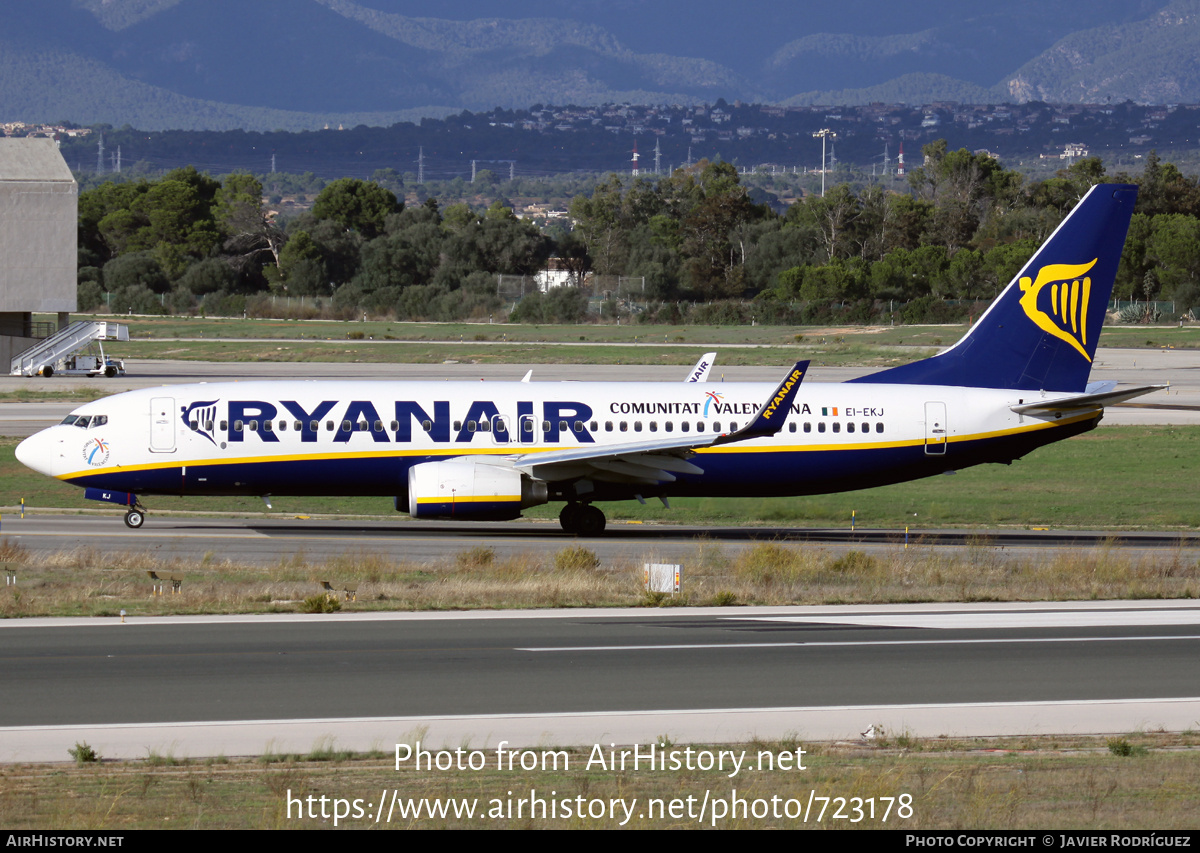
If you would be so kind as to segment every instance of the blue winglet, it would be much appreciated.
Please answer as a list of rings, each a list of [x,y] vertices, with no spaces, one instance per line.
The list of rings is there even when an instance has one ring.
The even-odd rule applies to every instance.
[[[804,360],[796,363],[784,378],[759,410],[754,420],[738,431],[718,438],[714,444],[720,444],[752,438],[774,435],[781,430],[790,410],[792,402],[801,384],[810,364],[810,360]]]

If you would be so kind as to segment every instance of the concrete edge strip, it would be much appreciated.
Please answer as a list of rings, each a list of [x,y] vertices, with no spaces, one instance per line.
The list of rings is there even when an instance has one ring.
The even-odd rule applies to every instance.
[[[502,743],[514,749],[654,743],[664,736],[677,743],[734,743],[788,739],[807,741],[864,741],[860,733],[875,725],[886,733],[923,737],[982,737],[1036,735],[1097,735],[1149,731],[1181,731],[1200,728],[1200,697],[1026,702],[838,706],[532,714],[497,714],[358,718],[0,727],[0,763],[68,761],[67,750],[77,742],[88,742],[104,758],[142,759],[152,754],[188,757],[305,754],[317,748],[393,752],[396,744],[420,741],[425,749],[490,749]]]

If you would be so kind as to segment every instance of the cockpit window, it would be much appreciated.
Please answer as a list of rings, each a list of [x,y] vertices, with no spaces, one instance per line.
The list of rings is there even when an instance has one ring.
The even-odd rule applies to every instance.
[[[108,420],[107,415],[83,415],[83,416],[72,414],[65,417],[60,425],[73,425],[82,429],[94,428],[106,425]]]

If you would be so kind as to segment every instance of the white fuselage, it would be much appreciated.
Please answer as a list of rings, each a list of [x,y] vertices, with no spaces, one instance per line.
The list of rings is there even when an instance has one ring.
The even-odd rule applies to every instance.
[[[77,485],[145,494],[403,495],[408,468],[429,461],[469,458],[509,465],[547,452],[582,447],[602,448],[693,434],[731,433],[752,419],[773,386],[756,383],[590,383],[297,381],[204,384],[132,391],[81,406],[72,413],[88,425],[62,424],[28,438],[17,451],[22,462],[42,472]],[[622,499],[639,495],[795,495],[847,490],[925,476],[986,461],[1010,461],[1033,448],[1096,425],[1099,408],[1067,417],[1018,415],[1009,407],[1035,401],[1039,392],[931,386],[814,383],[802,385],[778,434],[720,446],[697,448],[689,459],[703,473],[681,473],[654,487],[618,475],[591,477],[594,499]],[[563,482],[590,476],[567,466],[555,476]],[[550,499],[571,497],[552,483]]]

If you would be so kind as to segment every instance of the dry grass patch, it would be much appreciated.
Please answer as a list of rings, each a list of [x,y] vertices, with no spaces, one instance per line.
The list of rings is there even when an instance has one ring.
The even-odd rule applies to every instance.
[[[916,546],[864,550],[762,543],[734,551],[713,543],[702,543],[683,561],[683,590],[680,595],[646,594],[641,563],[663,561],[655,556],[606,563],[586,548],[573,546],[545,556],[525,552],[502,555],[488,547],[472,547],[438,562],[408,562],[368,551],[347,553],[329,560],[310,560],[302,553],[281,556],[274,565],[264,566],[223,559],[210,552],[191,559],[163,560],[148,552],[106,552],[85,548],[36,555],[0,536],[0,556],[17,566],[17,585],[0,593],[0,617],[43,616],[116,616],[123,608],[131,616],[200,613],[296,612],[329,582],[344,611],[719,605],[747,605],[1182,598],[1195,597],[1200,589],[1200,565],[1180,552],[1136,553],[1112,547],[1015,555],[981,541],[964,548]],[[154,595],[147,571],[182,579],[181,594]]]
[[[260,759],[198,760],[148,753],[146,760],[71,764],[32,765],[0,765],[0,823],[12,829],[39,828],[121,830],[140,828],[324,828],[333,820],[289,818],[286,800],[325,796],[378,802],[381,790],[405,798],[453,798],[476,801],[478,810],[537,792],[544,797],[636,801],[635,813],[647,813],[650,799],[730,797],[733,788],[742,799],[807,802],[811,791],[817,796],[873,798],[880,809],[886,797],[911,796],[911,817],[899,818],[894,807],[888,820],[848,820],[824,821],[734,815],[717,822],[721,828],[865,828],[1019,830],[1042,829],[1191,829],[1200,803],[1200,735],[1139,733],[1113,738],[1094,737],[979,739],[888,737],[872,745],[854,743],[754,742],[716,747],[747,751],[747,758],[805,748],[805,770],[743,769],[735,780],[718,770],[616,772],[586,767],[590,750],[567,748],[569,767],[538,771],[501,771],[492,764],[480,771],[397,770],[389,755],[354,755],[320,739],[308,754],[264,756]],[[530,817],[527,805],[524,815],[483,820],[449,816],[392,821],[391,828],[616,828],[619,819]],[[711,825],[711,812],[706,821],[635,818],[634,825],[653,828]],[[340,825],[365,828],[373,824],[362,817]],[[1129,745],[1114,752],[1111,742]],[[660,745],[681,749],[665,738]]]

